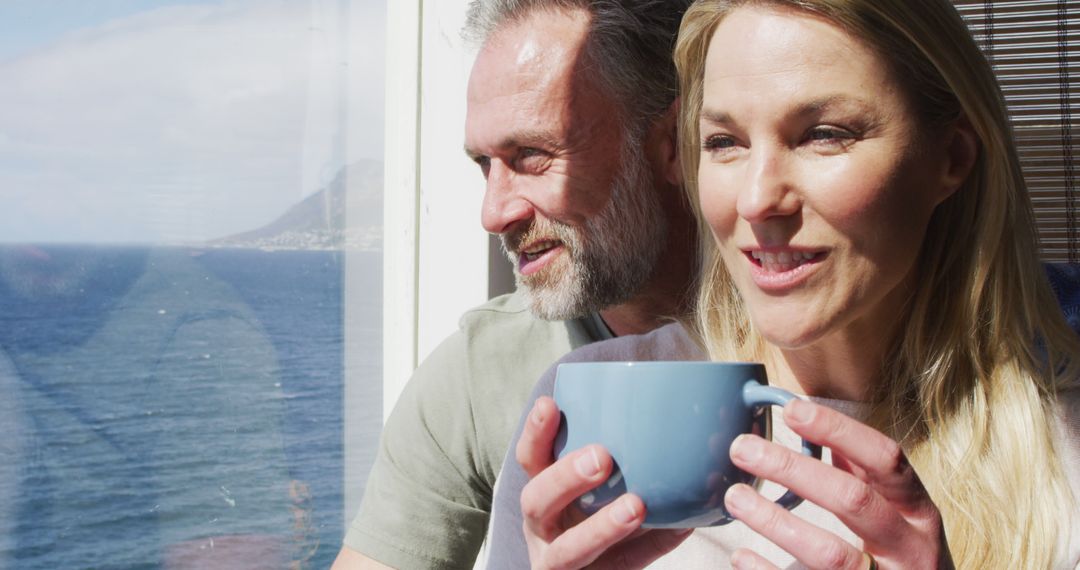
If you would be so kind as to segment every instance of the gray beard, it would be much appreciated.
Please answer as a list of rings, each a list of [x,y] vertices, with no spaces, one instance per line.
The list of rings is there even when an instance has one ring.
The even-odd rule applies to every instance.
[[[581,317],[625,302],[638,294],[651,278],[667,242],[668,222],[662,208],[641,146],[626,144],[621,155],[621,168],[613,183],[611,199],[601,212],[578,228],[556,221],[543,222],[552,226],[543,233],[563,242],[566,259],[559,267],[546,267],[533,275],[523,276],[518,272],[518,255],[511,244],[523,242],[506,234],[501,235],[503,248],[514,267],[518,288],[524,292],[535,315],[545,320],[563,320]],[[535,222],[524,233],[540,231]],[[628,141],[639,141],[642,137],[623,137]]]

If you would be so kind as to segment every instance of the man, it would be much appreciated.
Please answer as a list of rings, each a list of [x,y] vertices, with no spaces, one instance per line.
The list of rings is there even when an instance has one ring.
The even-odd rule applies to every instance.
[[[695,226],[680,189],[681,178],[676,154],[674,101],[678,90],[670,52],[687,0],[627,0],[616,2],[537,0],[478,0],[471,5],[465,33],[482,44],[469,81],[465,148],[487,179],[481,222],[487,231],[499,234],[515,269],[519,290],[465,313],[458,332],[446,340],[416,371],[386,425],[360,510],[334,568],[458,568],[471,566],[484,538],[495,478],[527,396],[536,380],[562,354],[584,344],[613,336],[646,332],[688,311],[694,271]]]

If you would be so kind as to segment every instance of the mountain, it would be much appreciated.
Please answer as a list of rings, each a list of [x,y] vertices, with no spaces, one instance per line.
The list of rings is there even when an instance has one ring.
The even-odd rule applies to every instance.
[[[342,169],[328,185],[291,207],[271,223],[253,230],[210,241],[208,246],[224,248],[299,249],[334,250],[380,250],[382,246],[382,210],[383,174],[381,162],[364,160],[353,163]]]

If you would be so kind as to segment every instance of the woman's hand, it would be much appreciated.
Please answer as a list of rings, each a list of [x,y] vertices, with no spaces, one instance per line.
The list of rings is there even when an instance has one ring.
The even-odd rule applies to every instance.
[[[531,479],[521,493],[523,528],[533,568],[555,569],[591,567],[602,568],[634,568],[643,567],[673,549],[690,535],[689,531],[654,531],[639,529],[645,517],[645,507],[640,498],[627,493],[588,518],[570,504],[578,497],[605,481],[612,471],[612,458],[600,445],[591,445],[573,452],[554,462],[552,450],[560,419],[559,412],[552,398],[540,397],[531,410],[516,448],[517,459]]]
[[[744,435],[736,439],[731,448],[731,459],[745,471],[787,487],[803,498],[831,512],[863,541],[862,550],[766,500],[747,485],[735,485],[725,494],[725,504],[731,514],[811,568],[863,570],[875,566],[882,569],[903,568],[951,568],[940,515],[897,442],[860,422],[831,409],[804,400],[795,400],[784,408],[785,423],[795,432],[808,440],[831,449],[833,461],[832,466],[756,436]],[[775,568],[756,553],[741,549],[731,559],[735,568]]]

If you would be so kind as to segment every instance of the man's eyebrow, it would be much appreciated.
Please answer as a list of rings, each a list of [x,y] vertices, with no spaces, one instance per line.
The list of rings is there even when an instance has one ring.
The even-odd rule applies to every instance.
[[[502,150],[523,147],[537,147],[543,150],[556,150],[562,148],[563,144],[551,132],[540,130],[526,130],[512,133],[499,140],[492,148]],[[474,160],[486,154],[472,148],[467,143],[464,148],[465,155]]]

